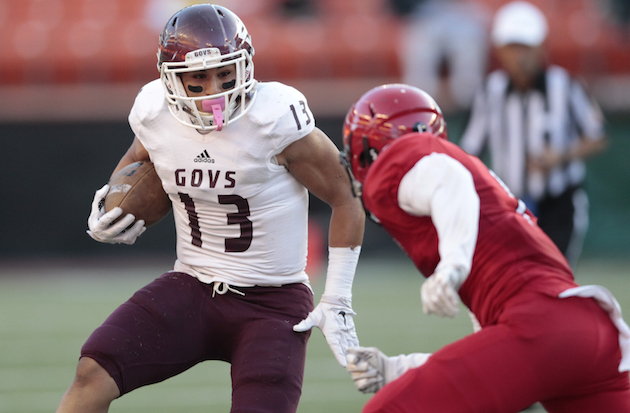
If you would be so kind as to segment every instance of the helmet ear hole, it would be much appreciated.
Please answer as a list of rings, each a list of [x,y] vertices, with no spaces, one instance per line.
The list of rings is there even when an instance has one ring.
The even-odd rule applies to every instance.
[[[362,139],[363,145],[363,149],[359,156],[359,162],[362,167],[367,167],[373,163],[376,159],[378,155],[378,150],[374,148],[369,146],[369,138],[364,135]]]
[[[359,156],[359,163],[361,166],[362,167],[366,167],[371,163],[370,160],[370,156],[368,151],[362,151]]]
[[[415,123],[412,129],[415,132],[425,132],[428,130],[427,125],[421,122],[416,122],[418,123]]]

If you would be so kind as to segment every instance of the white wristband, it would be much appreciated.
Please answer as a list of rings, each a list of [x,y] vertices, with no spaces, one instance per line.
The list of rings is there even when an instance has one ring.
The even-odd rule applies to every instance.
[[[352,295],[352,286],[356,268],[361,250],[361,246],[357,246],[353,248],[347,247],[329,247],[328,265],[327,272],[324,295],[329,296],[348,297],[349,299]]]
[[[431,355],[431,353],[412,353],[407,355],[403,354],[388,358],[388,363],[390,367],[387,371],[389,377],[385,377],[387,383],[388,383],[398,378],[410,369],[419,367],[425,363]]]
[[[445,264],[442,260],[437,266],[434,273],[443,273],[453,288],[458,291],[461,286],[467,278],[470,270],[465,268],[463,265],[455,265]]]

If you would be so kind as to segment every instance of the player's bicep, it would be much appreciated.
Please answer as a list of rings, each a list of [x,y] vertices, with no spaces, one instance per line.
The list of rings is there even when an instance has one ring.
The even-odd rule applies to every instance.
[[[453,204],[464,205],[474,210],[478,210],[479,201],[470,172],[460,163],[446,154],[434,153],[420,159],[401,180],[398,192],[398,202],[401,209],[413,215],[422,216],[431,216],[445,210],[452,210]]]
[[[330,205],[342,203],[352,198],[352,192],[350,188],[350,181],[340,160],[339,151],[332,141],[320,130],[315,128],[312,132],[288,146],[282,153],[277,156],[278,162],[286,167],[291,174],[314,195]]]

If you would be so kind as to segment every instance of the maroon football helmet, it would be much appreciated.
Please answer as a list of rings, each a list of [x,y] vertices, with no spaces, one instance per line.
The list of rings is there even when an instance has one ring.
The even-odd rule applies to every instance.
[[[411,132],[429,132],[440,138],[447,139],[447,132],[446,123],[439,107],[432,97],[422,90],[418,88],[402,84],[389,84],[373,88],[362,96],[350,109],[345,118],[343,129],[344,156],[346,165],[353,181],[355,195],[360,196],[361,188],[370,166],[384,147],[393,140]]]
[[[254,53],[249,33],[239,17],[225,7],[209,4],[198,4],[184,8],[173,15],[169,20],[159,38],[158,67],[171,113],[183,124],[202,130],[220,130],[223,126],[245,114],[253,102],[256,90],[252,57]],[[179,77],[181,73],[224,67],[235,64],[236,72],[236,81],[234,87],[221,93],[200,97],[188,97]],[[204,110],[198,110],[196,101],[206,101],[201,103]]]

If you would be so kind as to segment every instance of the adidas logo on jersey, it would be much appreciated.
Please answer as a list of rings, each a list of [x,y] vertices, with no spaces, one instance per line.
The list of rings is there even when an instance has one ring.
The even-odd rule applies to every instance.
[[[194,162],[210,163],[214,163],[216,161],[212,158],[211,158],[206,149],[202,153],[197,156],[194,160]]]

